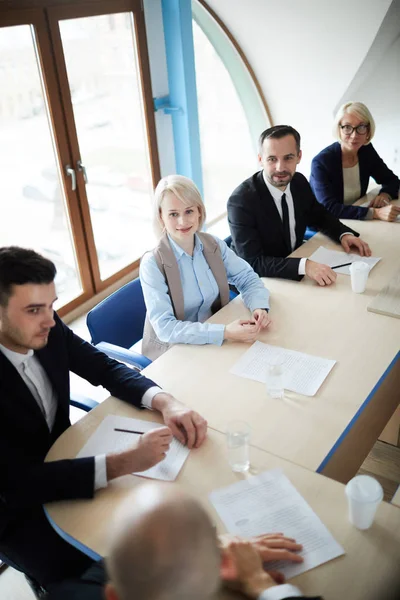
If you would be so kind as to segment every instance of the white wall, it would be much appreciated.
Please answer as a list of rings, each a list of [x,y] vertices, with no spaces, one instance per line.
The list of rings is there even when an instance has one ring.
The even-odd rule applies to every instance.
[[[254,70],[268,103],[274,124],[287,123],[297,128],[303,137],[303,161],[300,169],[308,176],[311,159],[320,150],[332,142],[331,125],[334,108],[353,79],[369,50],[390,5],[392,0],[289,0],[281,3],[276,0],[207,0],[209,5],[219,16],[237,40]]]

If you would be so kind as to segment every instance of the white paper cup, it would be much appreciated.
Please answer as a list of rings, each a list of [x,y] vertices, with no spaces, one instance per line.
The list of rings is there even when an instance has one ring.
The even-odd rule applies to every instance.
[[[362,261],[356,261],[351,264],[349,268],[350,273],[351,277],[351,285],[353,292],[358,293],[363,293],[365,290],[370,268],[368,264]]]
[[[227,424],[226,435],[228,458],[229,463],[233,471],[238,472],[244,472],[248,470],[250,466],[249,448],[250,444],[250,427],[245,421],[232,421]]]
[[[353,525],[359,529],[364,530],[368,529],[372,525],[376,511],[383,498],[383,491],[382,487],[378,481],[372,477],[367,475],[358,475],[349,481],[345,488],[345,492],[348,500],[349,520]]]

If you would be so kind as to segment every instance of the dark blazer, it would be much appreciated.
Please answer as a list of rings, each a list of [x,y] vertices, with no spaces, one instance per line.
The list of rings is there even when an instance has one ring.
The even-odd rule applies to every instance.
[[[312,161],[310,183],[314,193],[320,203],[324,205],[335,217],[358,219],[366,219],[368,208],[349,205],[344,205],[344,189],[342,163],[342,153],[340,144],[336,142],[320,152]],[[361,191],[360,198],[366,194],[370,177],[383,186],[380,192],[389,194],[392,199],[398,196],[400,181],[397,177],[386,165],[371,144],[361,147],[358,153]]]
[[[235,189],[228,201],[228,218],[232,239],[232,247],[238,255],[247,261],[260,276],[277,277],[299,280],[303,277],[298,275],[299,258],[286,258],[293,251],[285,243],[282,220],[277,209],[274,201],[264,181],[263,174],[261,170],[245,181]],[[357,236],[357,232],[344,225],[317,202],[308,182],[302,174],[296,172],[290,184],[294,205],[296,228],[296,249],[303,243],[304,235],[307,226],[320,230],[338,242],[342,233],[349,232]]]
[[[42,504],[53,501],[78,498],[92,498],[94,493],[94,457],[44,463],[45,456],[56,439],[70,426],[69,415],[70,386],[69,379],[70,370],[96,386],[101,384],[113,395],[139,407],[144,392],[155,384],[131,369],[111,359],[77,336],[55,315],[56,325],[50,332],[47,346],[35,353],[43,366],[57,394],[58,406],[53,430],[50,432],[37,403],[17,371],[0,350],[0,551],[36,579],[44,581],[55,574],[51,571],[52,547],[46,547],[46,539],[51,545],[58,536],[53,537],[42,509]],[[46,564],[42,565],[39,559],[42,550]],[[62,563],[62,555],[55,558]],[[52,568],[57,571],[56,564]]]

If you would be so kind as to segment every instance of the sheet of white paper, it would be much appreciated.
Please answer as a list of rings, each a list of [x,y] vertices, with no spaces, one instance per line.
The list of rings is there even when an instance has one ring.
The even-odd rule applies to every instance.
[[[361,257],[360,255],[351,253],[346,253],[328,249],[322,246],[320,246],[309,258],[309,259],[319,263],[325,264],[331,267],[342,264],[360,261],[365,262],[370,265],[370,270],[382,259],[379,257]],[[349,266],[334,269],[336,273],[350,275]]]
[[[363,207],[367,207],[369,206],[369,202],[367,199],[367,201],[359,205],[359,206]],[[399,214],[395,220],[395,222],[400,222],[400,216]]]
[[[144,432],[163,426],[158,424],[137,419],[108,415],[104,419],[99,426],[80,451],[76,457],[79,458],[121,451],[132,445],[138,438],[140,434],[127,433],[115,431],[115,428]],[[164,460],[147,470],[132,474],[155,479],[170,481],[175,480],[190,452],[188,448],[184,446],[174,437]]]
[[[275,561],[267,564],[270,569],[277,569],[283,572],[288,579],[344,554],[343,548],[339,545],[325,526],[282,471],[281,469],[274,469],[238,482],[228,487],[213,491],[209,496],[210,500],[229,532],[246,536],[253,536],[265,533],[282,532],[285,536],[295,538],[297,542],[303,545],[302,555],[304,559],[304,563],[294,563]]]
[[[231,369],[230,372],[236,375],[258,381],[262,383],[266,383],[266,379],[267,363],[271,360],[278,358],[283,359],[283,385],[284,389],[308,396],[314,396],[323,382],[326,378],[336,362],[335,360],[326,359],[271,345],[256,341],[241,357]]]

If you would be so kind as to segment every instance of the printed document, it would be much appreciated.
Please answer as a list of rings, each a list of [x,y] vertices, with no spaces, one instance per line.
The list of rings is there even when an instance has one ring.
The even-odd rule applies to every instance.
[[[321,358],[276,346],[271,345],[256,341],[240,358],[230,370],[230,372],[236,375],[264,383],[266,383],[267,370],[267,363],[278,358],[283,360],[283,388],[307,396],[314,396],[326,378],[336,362],[335,360]]]
[[[130,433],[130,431],[144,432],[164,426],[156,423],[124,417],[110,415],[106,416],[78,454],[77,458],[86,457],[122,451],[136,443],[140,437],[140,433]],[[190,450],[174,437],[164,460],[147,470],[132,474],[149,478],[170,481],[175,480],[189,454]],[[115,429],[121,429],[128,430],[128,432],[115,431]]]
[[[280,561],[268,562],[268,569],[282,571],[288,579],[298,575],[344,554],[343,548],[339,545],[325,526],[289,480],[281,469],[274,469],[246,479],[224,488],[212,492],[209,497],[212,504],[229,532],[244,536],[255,536],[265,533],[282,532],[285,536],[295,538],[297,542],[303,545],[303,549],[300,553],[304,559],[304,563],[291,563]]]
[[[382,259],[379,257],[363,257],[357,254],[340,252],[341,251],[331,250],[321,246],[309,257],[309,259],[322,264],[325,264],[331,267],[338,265],[360,261],[365,262],[370,266],[370,270]],[[348,266],[335,269],[335,272],[347,275],[350,275],[349,266]]]

